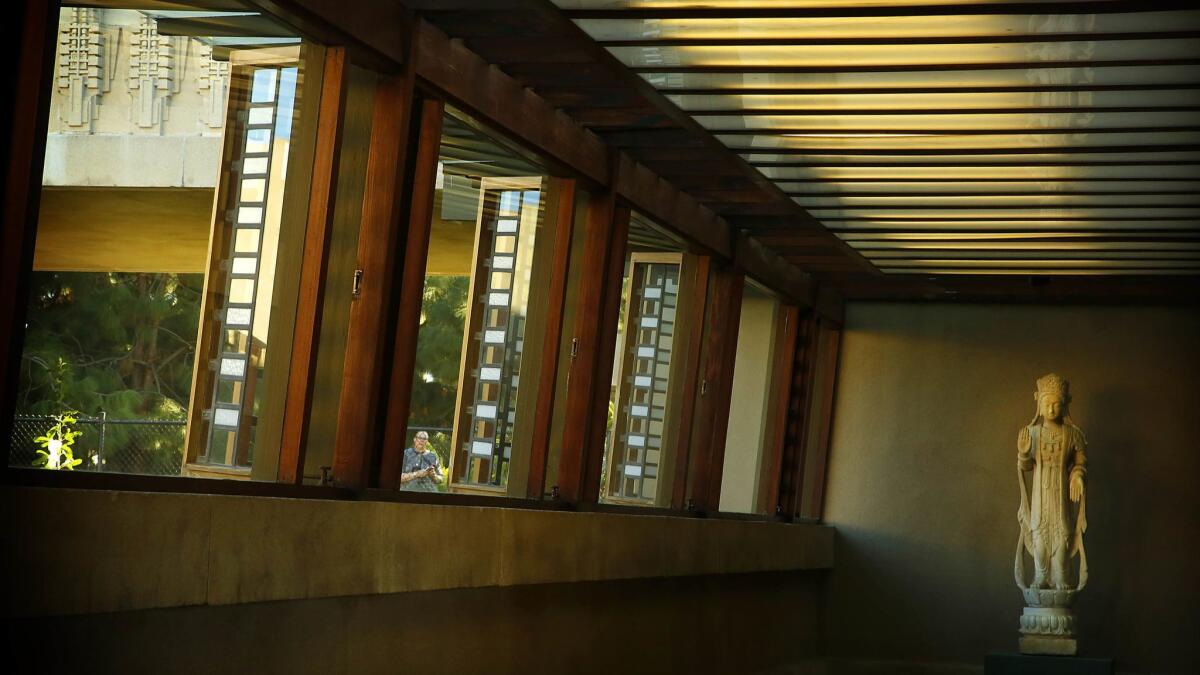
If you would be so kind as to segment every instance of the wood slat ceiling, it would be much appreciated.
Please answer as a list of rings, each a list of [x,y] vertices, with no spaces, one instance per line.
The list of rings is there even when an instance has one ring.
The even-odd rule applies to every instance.
[[[967,4],[840,0],[781,1],[767,0],[554,0],[581,29],[769,179],[787,196],[888,275],[1200,275],[1200,10],[1163,2],[979,2]],[[627,126],[608,135],[633,148],[688,147],[689,135],[623,100],[600,112],[588,109],[583,117]],[[820,241],[777,217],[743,220],[761,239],[800,264],[824,251]],[[769,216],[750,195],[725,194],[726,175],[697,169],[681,182],[730,199],[723,212]]]
[[[780,218],[799,231],[805,231],[821,240],[809,253],[789,255],[789,260],[806,271],[819,273],[878,274],[875,268],[857,250],[827,230],[777,184],[726,144],[603,46],[596,42],[548,0],[403,0],[406,5],[451,37],[462,39],[465,46],[524,85],[600,137],[608,146],[620,149],[727,220],[734,228],[742,228],[739,218],[749,214]]]

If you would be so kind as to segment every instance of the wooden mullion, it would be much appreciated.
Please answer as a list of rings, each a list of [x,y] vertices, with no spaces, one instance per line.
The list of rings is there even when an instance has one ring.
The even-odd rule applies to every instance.
[[[797,342],[800,308],[795,305],[782,305],[777,313],[775,347],[771,366],[767,408],[766,427],[764,431],[764,460],[759,482],[757,513],[776,514],[779,501],[781,474],[787,437],[788,406]]]
[[[666,19],[729,19],[836,18],[840,19],[919,16],[928,17],[944,17],[984,15],[1072,15],[1140,12],[1179,8],[1175,3],[1148,0],[1137,2],[1126,0],[1113,0],[1108,2],[1092,3],[1066,2],[1032,2],[926,5],[915,3],[909,5],[823,6],[814,7],[797,5],[746,7],[737,4],[709,6],[658,6],[568,9],[562,13],[572,19],[624,19],[629,20]]]
[[[700,390],[693,395],[697,398],[695,428],[690,455],[688,482],[691,508],[703,512],[716,512],[719,506],[720,490],[730,400],[744,277],[737,271],[730,269],[717,269],[713,271],[709,298],[704,316],[701,379]]]
[[[681,288],[686,289],[687,297],[681,292],[679,317],[676,326],[676,335],[687,335],[686,348],[678,351],[682,358],[680,382],[675,395],[679,402],[678,415],[671,424],[676,430],[673,455],[674,462],[670,505],[673,509],[682,510],[687,506],[688,496],[687,484],[694,426],[696,418],[698,389],[701,376],[702,332],[694,329],[703,324],[712,273],[713,258],[709,256],[696,256],[688,254],[681,269]],[[690,281],[684,280],[687,273],[694,275]],[[688,312],[684,312],[685,303],[691,308]]]
[[[571,242],[574,226],[576,180],[571,178],[551,178],[550,193],[555,201],[551,215],[554,219],[555,234],[549,288],[546,299],[546,320],[540,353],[541,358],[530,453],[529,477],[524,495],[531,499],[541,499],[545,488],[546,467],[549,450],[555,389],[558,374],[559,356],[558,350],[562,334],[567,280],[570,261]]]
[[[392,352],[389,332],[395,307],[396,279],[404,232],[400,224],[409,199],[406,187],[411,174],[412,124],[415,103],[413,70],[409,67],[399,74],[380,76],[375,93],[370,143],[365,172],[363,202],[357,252],[357,270],[361,272],[359,294],[350,305],[333,459],[335,482],[354,487],[365,487],[379,480],[373,473],[379,431],[382,426],[380,413],[388,399],[387,378]]]
[[[798,513],[800,488],[803,473],[804,451],[804,442],[808,417],[813,353],[815,342],[817,320],[814,312],[808,311],[801,315],[797,324],[797,331],[787,406],[785,445],[781,466],[778,493],[778,513],[788,519],[794,518]]]
[[[8,37],[15,42],[16,63],[12,77],[6,80],[10,114],[5,134],[2,228],[0,238],[0,355],[0,415],[0,437],[9,439],[15,405],[23,343],[29,284],[37,230],[52,84],[59,11],[59,2],[48,1],[17,3],[12,26],[20,31]]]
[[[412,156],[411,181],[412,186],[404,242],[403,266],[400,270],[400,280],[388,391],[378,483],[380,488],[393,489],[399,486],[410,409],[418,332],[424,287],[424,282],[435,198],[435,185],[443,122],[444,103],[436,99],[424,99],[419,105],[419,119],[415,121],[416,149]]]
[[[825,483],[827,479],[827,468],[837,376],[837,369],[840,351],[841,326],[826,319],[821,319],[821,330],[828,332],[829,337],[820,353],[815,355],[814,372],[823,374],[819,386],[814,386],[813,394],[817,412],[812,416],[811,423],[818,425],[815,441],[807,450],[805,463],[806,483],[800,487],[803,491],[799,505],[799,516],[807,518],[820,519],[823,513]]]
[[[580,502],[593,503],[598,502],[601,479],[610,394],[609,387],[615,362],[616,343],[631,213],[629,207],[617,204],[613,211],[606,272],[603,279],[604,289],[600,329],[598,336],[590,413],[586,423],[587,435],[584,457],[582,490],[580,494]]]
[[[607,191],[592,196],[587,205],[587,223],[583,230],[584,239],[578,289],[572,300],[576,306],[574,321],[570,367],[563,415],[566,421],[563,432],[556,484],[559,498],[570,503],[579,501],[583,492],[588,434],[587,424],[591,417],[593,386],[596,381],[597,361],[604,334],[610,333],[604,325],[602,308],[609,265],[608,259],[615,234],[614,219],[616,206],[614,192]],[[616,341],[614,324],[610,341]]]
[[[318,345],[328,264],[329,246],[333,227],[338,168],[350,65],[344,48],[328,48],[323,69],[308,211],[291,355],[278,468],[278,482],[297,484],[302,481],[316,373]]]

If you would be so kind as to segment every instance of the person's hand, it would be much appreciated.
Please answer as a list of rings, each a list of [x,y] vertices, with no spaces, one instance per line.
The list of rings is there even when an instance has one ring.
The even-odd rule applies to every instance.
[[[1078,472],[1075,472],[1071,475],[1069,487],[1069,495],[1072,502],[1078,503],[1082,496],[1084,488],[1082,474]]]
[[[431,466],[424,470],[424,475],[428,477],[432,477],[436,475],[437,469]]]
[[[1018,453],[1022,455],[1028,455],[1030,452],[1032,447],[1032,443],[1030,431],[1028,427],[1023,427],[1019,432],[1017,444]]]

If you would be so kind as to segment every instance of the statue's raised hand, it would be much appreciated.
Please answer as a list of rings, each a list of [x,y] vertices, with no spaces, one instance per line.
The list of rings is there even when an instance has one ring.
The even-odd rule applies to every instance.
[[[1019,433],[1017,443],[1017,449],[1020,456],[1027,456],[1030,454],[1032,447],[1032,440],[1030,431],[1028,427],[1022,427]]]

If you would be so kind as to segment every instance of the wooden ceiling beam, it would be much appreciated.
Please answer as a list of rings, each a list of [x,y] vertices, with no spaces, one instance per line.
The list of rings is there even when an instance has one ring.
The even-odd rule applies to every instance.
[[[1029,15],[1043,17],[1056,15],[1103,14],[1179,10],[1179,3],[1159,0],[1148,0],[1144,2],[1125,0],[1114,0],[1105,2],[1026,2],[930,5],[896,5],[809,7],[787,6],[763,7],[749,7],[734,5],[706,7],[643,7],[600,9],[563,9],[564,14],[573,19],[771,19],[798,18],[845,18],[992,15]]]
[[[764,38],[730,37],[697,38],[691,37],[626,39],[622,40],[598,40],[599,44],[609,48],[630,47],[757,46],[838,46],[893,45],[963,45],[986,44],[1086,42],[1100,42],[1138,40],[1188,39],[1200,38],[1200,31],[1190,30],[1165,30],[1159,31],[1100,33],[1091,32],[1008,34],[953,36],[927,36],[835,37],[808,38],[799,33],[793,36]]]
[[[1189,105],[1147,106],[1134,104],[1129,106],[1054,106],[1032,107],[966,108],[895,108],[883,109],[861,108],[750,108],[706,109],[684,108],[690,115],[709,117],[814,116],[914,116],[931,115],[940,116],[949,115],[960,116],[1006,114],[1044,114],[1174,112],[1200,112],[1200,106]]]
[[[918,138],[928,136],[1024,135],[1029,136],[1089,134],[1144,134],[1200,131],[1200,125],[1148,125],[1139,127],[1062,127],[1008,128],[861,128],[855,127],[807,128],[771,127],[757,128],[708,128],[711,133],[717,135],[748,136],[781,136],[794,137],[798,136],[829,137],[877,134],[881,136],[913,136]],[[1048,153],[1054,150],[1046,149]]]
[[[395,2],[378,3],[371,0],[244,0],[244,9],[257,10],[276,18],[299,34],[325,44],[346,46],[354,64],[385,72],[397,72],[408,57],[413,16],[409,10]]]
[[[924,198],[958,197],[967,198],[1012,197],[1045,198],[1083,196],[1155,196],[1200,195],[1197,190],[1097,191],[1076,191],[1055,191],[1039,192],[1017,191],[960,192],[938,191],[912,192],[877,191],[863,192],[804,192],[790,191],[785,193],[792,197],[811,198]],[[841,181],[830,180],[823,183],[833,186]]]
[[[1034,93],[1130,91],[1188,91],[1200,89],[1200,81],[1181,83],[1157,83],[1148,78],[1146,82],[1131,84],[1102,84],[1098,83],[1076,84],[1016,85],[1011,86],[993,85],[966,85],[956,86],[952,84],[921,86],[828,87],[771,86],[728,87],[684,87],[659,89],[663,94],[672,96],[695,95],[767,95],[840,96],[894,94]]]
[[[952,164],[931,164],[927,162],[905,162],[862,164],[858,163],[828,164],[814,163],[810,161],[790,162],[769,162],[755,161],[750,164],[757,167],[828,169],[885,169],[894,167],[931,169],[941,167],[951,169],[959,167],[977,167],[1022,169],[1026,167],[1084,167],[1107,166],[1200,166],[1200,161],[1152,160],[1118,160],[1099,161],[1068,161],[1062,160],[1022,162],[1018,164],[1010,162],[982,161],[957,161]],[[1136,152],[1140,154],[1140,150],[1132,150]]]
[[[1200,144],[1164,144],[1162,145],[1071,146],[1018,147],[1012,148],[936,148],[902,149],[856,148],[852,149],[832,148],[735,148],[739,154],[768,154],[813,156],[818,155],[874,156],[972,155],[1071,154],[1175,153],[1200,152]],[[1024,162],[1005,166],[1027,166]]]
[[[632,72],[646,74],[658,73],[675,74],[699,73],[756,74],[821,74],[972,71],[1078,69],[1144,67],[1161,66],[1188,68],[1200,65],[1200,58],[1171,58],[1167,59],[1138,59],[1059,61],[1027,61],[1023,62],[899,64],[892,63],[874,64],[842,64],[817,66],[779,65],[775,66],[742,64],[736,65],[683,65],[627,66]]]

